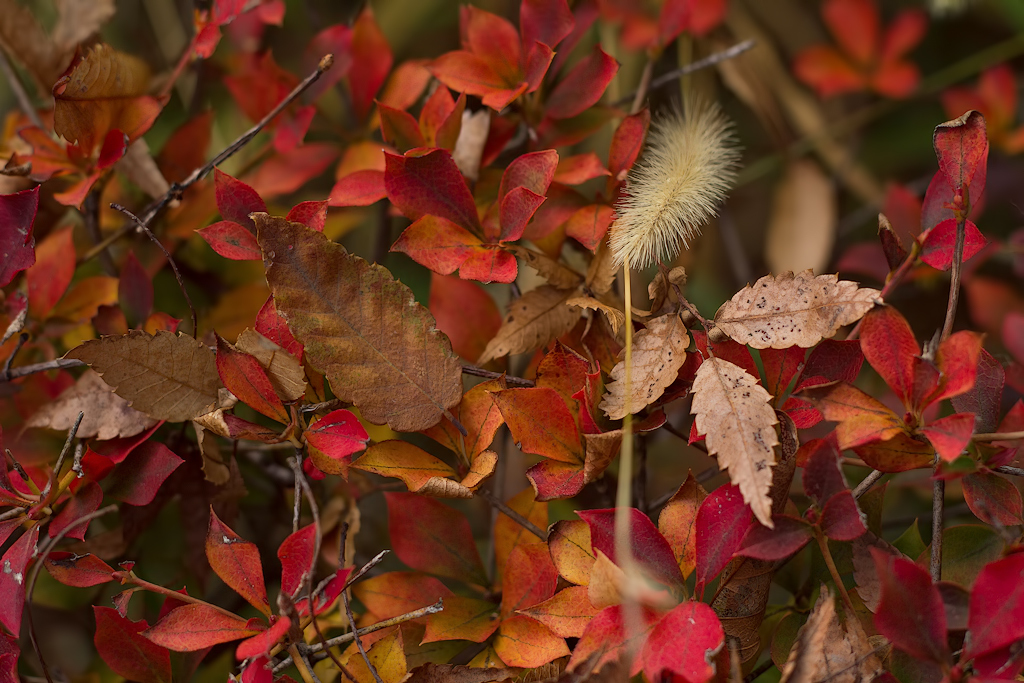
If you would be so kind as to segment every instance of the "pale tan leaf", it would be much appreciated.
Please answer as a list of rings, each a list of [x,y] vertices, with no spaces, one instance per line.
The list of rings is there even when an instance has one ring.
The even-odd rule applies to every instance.
[[[543,253],[535,251],[520,245],[513,244],[505,246],[507,250],[514,254],[521,261],[535,270],[551,285],[560,289],[574,289],[584,280],[579,274]]]
[[[203,460],[202,468],[205,480],[217,486],[224,486],[231,478],[231,471],[225,463],[216,440],[210,436],[199,421],[194,421],[193,426],[195,430],[198,444]],[[219,410],[201,417],[199,420],[208,419],[215,415],[223,422],[223,411]]]
[[[625,573],[616,565],[600,550],[595,550],[596,558],[590,570],[590,581],[588,587],[588,597],[591,604],[598,609],[620,604],[622,600],[622,595],[626,581]]]
[[[659,271],[648,286],[648,293],[651,304],[650,310],[644,311],[633,307],[633,313],[646,318],[656,313],[665,305],[666,301],[673,301],[677,298],[672,285],[685,285],[687,278],[685,267],[678,266],[669,270],[667,278],[663,272]]]
[[[608,305],[592,297],[586,296],[575,296],[566,301],[567,305],[574,307],[599,311],[603,313],[608,322],[611,327],[613,334],[618,335],[620,329],[625,323],[625,315],[623,311]]]
[[[323,234],[300,224],[260,213],[253,214],[264,255],[268,282],[273,292],[277,309],[287,320],[297,339],[304,344],[306,359],[326,375],[337,398],[355,404],[364,418],[376,424],[387,424],[396,431],[418,431],[432,426],[462,398],[461,366],[447,337],[436,329],[434,317],[416,301],[409,287],[395,280],[388,270],[350,254],[340,245],[329,241]]]
[[[574,290],[561,290],[549,285],[543,285],[526,293],[512,303],[496,336],[488,344],[478,363],[483,364],[493,359],[508,355],[533,351],[571,330],[581,316],[579,310],[566,305],[567,299],[574,295]]]
[[[586,287],[596,295],[600,296],[610,291],[614,282],[618,269],[615,264],[608,242],[607,234],[602,241],[589,265],[585,280]]]
[[[772,398],[749,373],[732,363],[718,358],[711,357],[704,360],[697,372],[692,388],[693,398],[691,409],[699,433],[705,434],[709,454],[717,456],[720,468],[728,470],[732,483],[739,487],[745,501],[763,525],[772,528],[772,500],[770,494],[775,457],[774,448],[779,442],[774,426],[778,420],[769,402]]]
[[[824,679],[825,660],[824,655],[825,640],[836,620],[836,615],[834,598],[827,587],[822,587],[818,600],[807,621],[798,631],[797,637],[782,671],[781,683],[814,683],[820,679]]]
[[[285,402],[296,401],[305,395],[306,387],[305,370],[296,358],[272,341],[255,331],[247,328],[239,335],[235,345],[238,350],[253,356],[267,372],[268,377],[277,395]]]
[[[462,480],[461,484],[471,490],[476,490],[482,482],[495,473],[498,457],[496,452],[489,450],[485,450],[478,454],[473,460],[470,470]]]
[[[170,187],[157,165],[144,139],[140,137],[130,144],[125,155],[115,165],[115,169],[123,175],[151,198],[157,198],[162,196],[168,191]]]
[[[116,394],[106,382],[94,371],[88,369],[76,383],[67,389],[56,399],[42,406],[26,423],[26,427],[43,427],[66,432],[75,423],[81,411],[84,416],[77,432],[77,438],[96,438],[102,440],[134,436],[156,424],[157,420],[131,407],[127,401]]]
[[[114,0],[57,0],[58,21],[53,31],[52,38],[57,45],[72,51],[80,43],[98,31],[115,13],[115,5]]]
[[[0,0],[0,42],[7,53],[19,61],[32,76],[40,93],[48,95],[53,84],[70,61],[71,53],[58,48],[46,33],[32,11],[16,0]]]
[[[669,314],[650,321],[646,329],[639,331],[634,337],[632,355],[631,390],[628,396],[625,379],[625,361],[620,361],[612,370],[606,393],[600,407],[610,419],[622,419],[626,414],[635,413],[660,398],[666,388],[676,379],[678,371],[685,361],[689,337],[685,326],[677,315]]]
[[[773,272],[800,271],[807,269],[819,273],[829,264],[838,221],[838,211],[835,185],[823,172],[817,162],[807,158],[791,161],[776,188],[772,209],[767,228],[765,251],[766,262]]]
[[[822,339],[831,337],[843,326],[857,321],[875,305],[882,302],[879,290],[858,287],[857,283],[838,279],[837,275],[814,275],[810,270],[797,274],[786,272],[774,277],[769,274],[741,290],[721,306],[715,317],[716,331],[711,338],[721,340],[723,334],[742,344],[758,349],[771,348],[780,349],[795,346],[806,348],[813,346]]]
[[[464,499],[470,499],[474,495],[472,490],[460,483],[450,478],[436,477],[432,477],[426,481],[418,488],[414,492],[425,495],[439,498]]]
[[[461,128],[452,155],[454,161],[462,174],[472,181],[478,180],[483,150],[489,133],[490,125],[490,115],[488,110],[484,109],[476,112],[463,111]]]
[[[127,400],[132,407],[156,419],[178,422],[192,419],[207,413],[222,405],[221,384],[216,367],[215,354],[201,342],[185,335],[162,331],[153,336],[137,329],[126,334],[88,341],[68,352],[65,357],[82,360],[99,373],[118,395]]]

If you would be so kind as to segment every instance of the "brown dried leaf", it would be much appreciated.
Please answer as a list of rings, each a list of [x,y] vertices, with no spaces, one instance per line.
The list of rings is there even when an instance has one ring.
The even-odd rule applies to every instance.
[[[782,670],[781,683],[812,683],[824,677],[822,672],[826,664],[824,654],[825,640],[836,618],[835,604],[834,599],[827,587],[822,587],[818,600],[807,621],[799,630],[796,641]]]
[[[217,486],[224,486],[231,478],[231,472],[224,460],[216,440],[210,436],[199,422],[194,421],[193,426],[196,433],[198,445],[203,459],[202,468],[205,480]],[[223,412],[219,410],[202,417],[208,418],[214,415],[219,415]]]
[[[568,306],[599,311],[603,313],[615,335],[619,335],[619,330],[625,323],[625,315],[623,311],[603,303],[595,298],[587,296],[575,296],[566,301]]]
[[[613,430],[608,432],[584,435],[586,450],[584,466],[584,482],[589,483],[594,481],[602,475],[615,457],[619,454],[622,437],[622,430]]]
[[[675,379],[686,358],[685,350],[689,344],[688,332],[681,319],[675,313],[652,319],[645,329],[638,332],[634,338],[632,354],[631,395],[627,403],[625,376],[625,361],[620,361],[612,370],[606,393],[600,407],[611,419],[622,419],[627,413],[635,413],[657,400]]]
[[[765,248],[766,263],[773,272],[800,271],[808,269],[819,273],[828,265],[838,223],[838,211],[835,185],[814,160],[798,159],[789,163],[783,176],[776,187],[772,211],[768,224]]]
[[[411,291],[384,268],[347,253],[344,248],[304,225],[256,212],[257,237],[264,253],[267,277],[278,311],[285,317],[297,339],[305,345],[305,353],[311,364],[325,373],[337,398],[355,404],[364,418],[376,424],[386,424],[397,431],[418,431],[435,425],[446,411],[459,403],[462,396],[461,366],[447,337],[436,329],[434,317],[414,299]]]
[[[95,371],[87,370],[74,385],[65,390],[58,398],[46,404],[27,421],[26,427],[42,427],[67,432],[82,412],[84,416],[77,432],[78,438],[96,438],[102,440],[134,436],[154,425],[157,420],[131,407],[127,401],[116,394],[106,382]]]
[[[202,343],[188,336],[160,330],[154,337],[138,329],[124,335],[107,337],[86,342],[68,352],[65,357],[82,360],[99,373],[118,395],[127,400],[132,407],[156,419],[178,422],[192,419],[210,412],[225,402],[220,394],[221,384],[216,367],[215,354]]]
[[[575,294],[574,290],[561,290],[549,285],[543,285],[528,292],[513,302],[496,336],[488,344],[478,363],[482,365],[496,358],[512,354],[530,352],[550,342],[571,330],[579,319],[579,310],[566,305],[566,300]]]
[[[238,350],[253,356],[267,372],[268,377],[277,395],[285,402],[296,401],[305,395],[306,387],[305,370],[296,358],[272,341],[255,331],[247,328],[239,335],[235,345]]]
[[[482,668],[460,665],[427,663],[413,669],[402,683],[498,683],[512,678],[518,675],[518,670],[502,668]]]
[[[709,454],[717,456],[720,468],[729,470],[730,480],[739,487],[744,498],[762,525],[772,528],[772,500],[769,492],[772,484],[772,466],[775,462],[774,446],[779,443],[774,426],[778,422],[775,413],[769,403],[771,397],[750,374],[733,363],[711,356],[703,362],[697,372],[692,388],[694,396],[691,411],[694,416],[698,432],[705,434]]]
[[[584,280],[579,274],[543,253],[535,251],[520,245],[506,245],[506,249],[512,253],[524,263],[534,269],[551,285],[560,289],[574,289]]]
[[[58,21],[54,29],[52,37],[57,46],[69,51],[68,56],[72,53],[77,45],[91,36],[115,14],[115,5],[114,0],[57,0],[57,7],[59,15]]]
[[[476,490],[482,482],[491,476],[495,471],[498,459],[497,452],[489,450],[485,450],[478,454],[473,460],[470,470],[463,479],[461,484],[471,490]]]
[[[775,277],[768,275],[739,291],[719,309],[715,316],[716,332],[713,336],[721,340],[723,333],[738,342],[758,349],[771,348],[780,349],[795,346],[806,348],[834,335],[840,327],[857,321],[877,303],[881,303],[880,292],[874,289],[858,287],[857,283],[850,281],[839,281],[837,275],[814,276],[809,270],[796,275],[788,271]]]
[[[114,168],[151,198],[157,198],[162,196],[168,191],[170,187],[157,165],[144,139],[140,138],[130,144],[124,157],[117,162]]]
[[[440,477],[433,477],[425,482],[414,492],[425,495],[439,498],[464,499],[469,499],[473,497],[473,491],[460,483],[452,479]]]
[[[902,552],[892,545],[869,530],[852,542],[852,551],[853,575],[858,596],[870,612],[874,613],[877,609],[881,599],[882,586],[873,555],[869,549],[873,547],[883,551],[895,557],[905,557]]]
[[[615,265],[613,256],[608,244],[607,235],[602,241],[589,265],[585,280],[585,286],[596,295],[600,296],[610,291],[615,279],[618,269]]]

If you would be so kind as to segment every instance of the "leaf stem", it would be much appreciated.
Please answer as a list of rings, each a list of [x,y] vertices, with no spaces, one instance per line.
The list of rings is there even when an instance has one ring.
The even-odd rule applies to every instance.
[[[972,441],[978,441],[987,442],[1001,440],[1013,440],[1024,439],[1024,431],[1010,431],[1012,432],[979,433],[972,435]]]
[[[135,575],[134,572],[115,572],[115,578],[119,578],[123,584],[131,584],[148,591],[163,595],[186,603],[206,606],[224,615],[237,620],[242,618],[236,614],[206,601],[144,580]]]
[[[885,472],[874,470],[854,488],[852,494],[856,500],[861,497],[879,480],[885,475]]]
[[[950,288],[945,319],[942,331],[941,340],[946,340],[951,334],[958,305],[965,237],[966,223],[965,217],[957,221],[957,228],[951,272]]]
[[[301,655],[296,644],[291,644],[288,649],[289,654],[304,683],[314,683],[314,677],[307,663],[306,658]]]
[[[826,565],[847,610],[850,615],[854,614],[854,609],[852,601],[847,591],[833,559],[829,548],[827,539],[819,529],[815,529],[815,533],[816,539],[825,561]]]
[[[932,536],[930,562],[930,572],[933,582],[938,582],[941,578],[943,534],[945,481],[937,476],[940,459],[936,454],[933,471],[932,500]]]
[[[491,379],[496,379],[504,377],[508,386],[531,387],[535,386],[535,381],[515,376],[510,376],[506,374],[487,370],[471,364],[462,364],[462,373],[464,374]]]
[[[541,529],[519,513],[514,510],[489,491],[483,489],[475,491],[476,495],[482,498],[499,511],[542,540],[546,542],[548,538],[548,533]]]

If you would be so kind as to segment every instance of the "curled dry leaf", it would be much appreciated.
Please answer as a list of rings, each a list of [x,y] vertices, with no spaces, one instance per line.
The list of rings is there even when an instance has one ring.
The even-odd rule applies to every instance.
[[[639,331],[635,336],[632,356],[633,364],[631,375],[631,393],[627,398],[625,378],[625,361],[620,361],[612,370],[606,394],[600,406],[610,419],[622,419],[627,414],[636,412],[657,400],[675,379],[686,358],[685,350],[689,344],[689,337],[685,325],[677,315],[671,314],[651,320],[646,329]]]
[[[108,385],[134,408],[158,420],[177,422],[193,419],[212,411],[226,402],[220,395],[221,386],[214,353],[202,343],[188,336],[163,330],[152,336],[142,331],[136,330],[123,335],[88,341],[68,352],[65,357],[81,360],[100,374]]]
[[[769,492],[772,484],[772,466],[775,462],[774,446],[779,442],[774,426],[778,422],[770,403],[771,397],[749,373],[733,363],[712,356],[703,362],[697,372],[692,389],[694,395],[691,411],[694,415],[697,431],[706,435],[709,454],[717,456],[720,467],[729,471],[731,481],[739,487],[745,501],[763,525],[772,528],[772,500]]]
[[[684,285],[687,278],[686,272],[682,265],[671,269],[668,273],[667,280],[664,272],[659,271],[648,286],[648,293],[651,304],[650,310],[644,311],[633,308],[635,314],[645,317],[655,314],[662,308],[667,300],[674,300],[671,285]]]
[[[598,248],[588,267],[584,285],[596,295],[600,296],[610,291],[618,269],[615,264],[606,236]]]
[[[568,306],[599,311],[603,313],[608,322],[611,327],[613,334],[618,335],[620,329],[625,323],[625,314],[620,310],[604,303],[593,297],[585,296],[574,296],[566,301]]]
[[[350,254],[318,232],[303,225],[260,213],[253,213],[258,241],[264,253],[267,277],[279,313],[285,317],[296,338],[304,344],[307,359],[325,373],[338,399],[356,404],[365,419],[376,424],[387,424],[397,431],[418,431],[435,425],[446,411],[459,403],[462,396],[461,367],[446,336],[435,328],[435,321],[427,309],[417,303],[408,287],[394,279],[386,269]]]
[[[798,274],[787,272],[774,277],[770,275],[761,278],[752,286],[748,286],[738,292],[717,311],[715,318],[716,327],[711,338],[720,342],[726,335],[739,343],[758,349],[770,348],[781,349],[796,346],[806,348],[834,335],[840,327],[857,321],[875,305],[882,302],[879,290],[858,287],[853,281],[839,281],[837,275],[815,275],[808,270]]]
[[[122,174],[150,197],[157,198],[165,194],[171,187],[162,173],[150,151],[145,139],[139,138],[130,144],[124,157],[117,162],[115,169]]]
[[[790,163],[776,188],[771,216],[768,224],[765,248],[765,260],[773,272],[800,271],[807,269],[820,272],[827,266],[831,253],[838,221],[836,190],[834,184],[815,161],[808,159],[798,159]]]
[[[96,438],[103,440],[134,436],[154,425],[157,420],[132,408],[126,400],[116,394],[106,382],[94,371],[88,369],[74,385],[65,390],[58,398],[46,404],[26,422],[26,427],[42,427],[66,432],[74,423],[81,411],[84,416],[77,432],[78,438]]]
[[[575,289],[583,279],[579,274],[547,255],[516,244],[511,244],[504,247],[526,264],[535,270],[551,285],[560,289]]]
[[[543,285],[526,293],[512,303],[495,338],[490,341],[478,362],[482,364],[506,355],[532,351],[548,343],[571,330],[579,318],[579,310],[566,305],[566,301],[575,294],[573,290],[561,290],[549,285]]]
[[[304,396],[306,389],[305,370],[297,359],[274,342],[259,333],[247,328],[239,336],[235,345],[238,350],[253,356],[266,371],[272,386],[279,397],[286,402],[294,401]]]

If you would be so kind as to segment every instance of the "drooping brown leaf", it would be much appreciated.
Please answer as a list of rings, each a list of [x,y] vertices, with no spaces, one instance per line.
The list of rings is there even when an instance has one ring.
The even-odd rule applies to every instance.
[[[306,356],[313,365],[325,373],[337,398],[357,405],[364,418],[376,424],[387,424],[397,431],[418,431],[435,425],[446,411],[460,402],[462,394],[461,367],[447,337],[436,329],[433,316],[415,300],[408,287],[394,279],[387,270],[350,254],[318,232],[303,225],[256,212],[257,239],[263,250],[268,281],[279,313],[286,318],[295,337],[304,344]]]
[[[205,480],[217,486],[221,486],[227,483],[231,477],[230,469],[225,463],[216,439],[210,437],[201,421],[194,421],[193,425],[197,438],[198,445],[202,456],[202,469]],[[209,418],[222,412],[216,411],[202,417]]]
[[[517,675],[516,670],[501,668],[483,668],[460,665],[425,663],[413,669],[403,683],[497,683],[510,679]]]
[[[108,131],[119,130],[132,140],[147,130],[160,110],[160,102],[146,95],[151,72],[145,62],[135,56],[120,52],[105,44],[98,44],[89,49],[54,85],[54,132],[90,152],[101,142]]]
[[[524,263],[535,270],[551,285],[560,289],[574,289],[584,280],[579,274],[543,253],[515,244],[505,246],[506,248]]]
[[[635,335],[632,354],[633,366],[631,372],[631,392],[627,399],[627,391],[625,379],[625,361],[620,361],[612,371],[606,393],[600,407],[611,419],[622,419],[627,413],[634,413],[651,404],[663,394],[665,388],[674,381],[686,358],[685,350],[689,344],[688,331],[679,316],[673,313],[651,320],[646,328]]]
[[[716,327],[711,339],[729,337],[740,343],[759,349],[770,348],[780,349],[795,346],[806,348],[834,335],[842,326],[856,322],[881,300],[879,290],[858,287],[857,283],[850,281],[839,281],[836,275],[815,275],[808,270],[798,274],[787,272],[774,277],[770,275],[762,277],[752,286],[748,286],[738,292],[717,311],[715,318]]]
[[[681,266],[671,269],[666,277],[665,272],[659,271],[648,285],[648,293],[651,304],[650,310],[645,311],[633,307],[634,314],[643,317],[647,317],[656,313],[663,307],[666,301],[674,300],[672,285],[681,285],[685,284],[687,277],[685,269]]]
[[[822,587],[818,600],[807,622],[801,627],[782,672],[781,683],[815,683],[822,681],[841,683],[856,683],[860,681],[872,680],[881,669],[881,662],[868,641],[865,633],[854,615],[846,615],[845,624],[840,623],[836,610],[834,598],[828,588]]]
[[[210,412],[223,403],[219,395],[222,386],[217,371],[214,353],[203,344],[188,336],[163,330],[153,336],[135,329],[127,334],[88,341],[68,352],[65,357],[82,360],[99,373],[107,384],[134,408],[156,419],[177,422],[192,419]]]
[[[566,300],[574,295],[574,290],[561,290],[549,285],[543,285],[526,293],[512,303],[495,338],[491,340],[478,362],[482,364],[506,355],[532,351],[548,343],[571,330],[579,318],[579,309],[567,306]]]
[[[169,190],[169,183],[162,173],[150,151],[145,139],[139,138],[130,144],[124,157],[117,162],[114,168],[150,197],[154,198],[161,197]]]
[[[585,282],[586,287],[596,295],[600,296],[610,291],[618,269],[615,265],[613,256],[608,244],[607,235],[602,241],[588,267]]]
[[[65,390],[57,399],[46,404],[26,422],[26,427],[43,427],[66,432],[74,423],[81,411],[84,416],[77,432],[77,438],[96,438],[102,440],[134,436],[154,425],[157,420],[131,407],[125,399],[117,395],[95,371],[87,370],[74,385]]]
[[[292,355],[275,343],[254,330],[247,328],[239,336],[235,345],[238,350],[253,356],[266,371],[272,386],[279,397],[286,402],[294,401],[304,396],[306,389],[305,372],[300,362]]]
[[[53,31],[52,38],[55,43],[62,48],[73,50],[77,44],[87,39],[115,14],[115,5],[114,0],[57,0],[56,4],[59,14],[58,21]]]
[[[778,421],[769,403],[771,397],[750,374],[738,366],[722,359],[711,357],[703,362],[697,372],[692,389],[694,395],[691,411],[694,415],[698,432],[706,435],[709,454],[717,456],[721,468],[728,469],[731,481],[739,487],[744,499],[762,524],[773,529],[770,491],[772,480],[772,466],[775,462],[774,446],[779,442],[774,426]]]
[[[568,299],[566,302],[568,306],[598,311],[602,313],[608,322],[612,330],[613,334],[618,335],[620,329],[625,323],[625,315],[623,311],[606,304],[593,297],[587,296],[575,296]]]
[[[836,190],[833,181],[826,176],[815,160],[799,159],[789,163],[776,189],[766,237],[765,259],[772,272],[801,271],[808,269],[819,273],[826,267],[830,258],[838,221]]]

